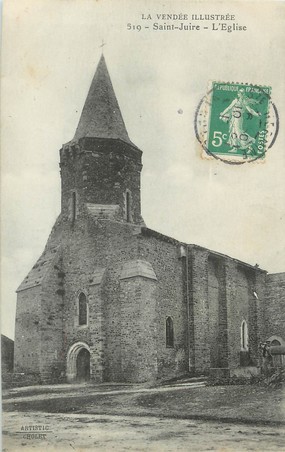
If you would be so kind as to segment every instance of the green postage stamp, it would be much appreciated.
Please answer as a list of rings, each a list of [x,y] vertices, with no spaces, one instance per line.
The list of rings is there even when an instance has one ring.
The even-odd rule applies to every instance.
[[[270,99],[271,91],[271,87],[267,86],[248,85],[235,83],[211,82],[207,95],[201,102],[196,113],[196,127],[197,137],[206,153],[227,162],[250,161],[260,159],[264,159],[268,144],[273,133],[269,126],[269,117],[274,116],[274,110],[272,113],[272,103]]]

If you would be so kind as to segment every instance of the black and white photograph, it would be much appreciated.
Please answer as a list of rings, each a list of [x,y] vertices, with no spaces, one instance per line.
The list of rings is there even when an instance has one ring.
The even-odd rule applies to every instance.
[[[33,451],[115,451],[194,452],[285,451],[285,2],[250,0],[4,0],[2,5],[1,100],[1,316],[2,452]]]

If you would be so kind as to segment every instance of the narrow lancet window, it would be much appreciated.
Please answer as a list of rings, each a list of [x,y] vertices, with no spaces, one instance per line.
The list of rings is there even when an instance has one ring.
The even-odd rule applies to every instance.
[[[79,296],[79,325],[87,325],[87,299],[84,293],[81,293]]]
[[[131,222],[131,194],[127,189],[125,197],[126,207],[126,218],[127,222]]]
[[[248,331],[247,322],[244,320],[243,319],[241,326],[241,350],[244,351],[248,351]]]
[[[166,347],[174,347],[174,336],[173,321],[171,317],[168,317],[166,320]]]
[[[71,203],[71,221],[74,222],[76,218],[76,202],[77,204],[76,197],[76,192],[72,192]]]

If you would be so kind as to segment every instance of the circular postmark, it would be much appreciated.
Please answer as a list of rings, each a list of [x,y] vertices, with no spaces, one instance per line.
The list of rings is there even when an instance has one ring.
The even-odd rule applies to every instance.
[[[279,125],[278,111],[271,99],[271,88],[267,86],[251,85],[235,83],[211,82],[206,94],[201,100],[196,110],[194,124],[196,137],[201,146],[203,158],[213,158],[221,160],[225,163],[238,165],[255,161],[264,161],[267,150],[272,147],[278,135]]]

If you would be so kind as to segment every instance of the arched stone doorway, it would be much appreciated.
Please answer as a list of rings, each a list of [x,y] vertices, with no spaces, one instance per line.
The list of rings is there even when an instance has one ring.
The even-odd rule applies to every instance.
[[[272,352],[272,363],[273,367],[277,368],[285,366],[285,355],[277,352],[277,354],[273,354],[273,350]],[[271,336],[267,341],[268,344],[270,341],[270,347],[282,346],[284,347],[285,346],[285,342],[281,337],[277,336]]]
[[[86,343],[82,342],[77,342],[71,346],[68,352],[67,357],[67,382],[84,382],[89,381],[90,377],[90,348]]]
[[[79,382],[85,382],[90,380],[90,353],[87,349],[83,348],[79,351],[79,352],[77,356],[76,365],[76,371],[77,369],[76,376],[76,381]]]

